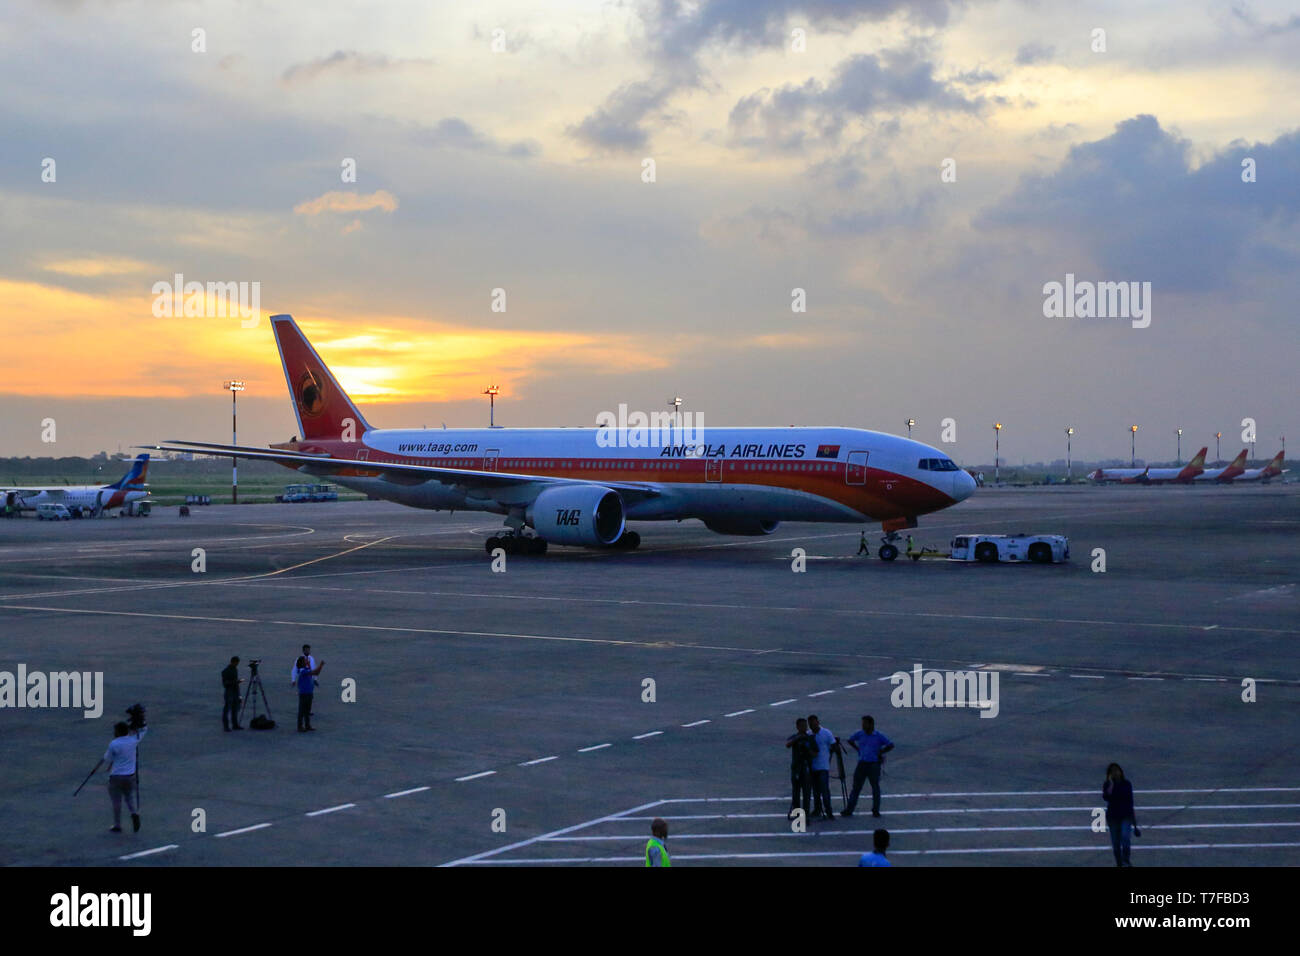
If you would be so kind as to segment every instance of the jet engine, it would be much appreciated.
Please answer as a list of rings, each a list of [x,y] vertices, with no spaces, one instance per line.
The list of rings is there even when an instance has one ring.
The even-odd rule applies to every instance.
[[[614,490],[597,485],[558,485],[543,490],[526,510],[525,521],[544,539],[554,544],[600,547],[613,545],[624,533],[625,513],[622,499]]]

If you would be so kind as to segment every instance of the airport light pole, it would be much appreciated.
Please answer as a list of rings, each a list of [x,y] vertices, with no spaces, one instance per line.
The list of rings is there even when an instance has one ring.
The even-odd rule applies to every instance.
[[[1130,426],[1131,438],[1131,467],[1135,467],[1135,437],[1138,429],[1138,425],[1134,424]]]
[[[490,397],[490,428],[494,427],[494,402],[495,398],[500,392],[499,386],[495,385],[491,385],[482,392]]]
[[[1071,450],[1072,436],[1074,433],[1074,427],[1068,427],[1065,429],[1067,436],[1067,484],[1071,479],[1072,475],[1071,468]]]
[[[669,403],[669,407],[673,409],[675,427],[680,431],[680,408],[683,402],[680,396],[675,396]]]
[[[1177,431],[1177,451],[1176,464],[1181,465],[1181,436],[1183,431],[1180,427]]]
[[[1220,441],[1222,433],[1220,432],[1216,432],[1216,464],[1221,462],[1220,449]]]
[[[245,389],[245,383],[240,380],[228,380],[223,383],[223,387],[231,392],[232,398],[232,445],[237,444],[237,393]],[[237,504],[237,457],[232,457],[232,504]]]
[[[1000,432],[1003,427],[1001,423],[994,423],[995,435],[995,486],[999,481],[1000,442]]]
[[[912,429],[915,424],[915,420],[913,418],[909,418],[906,423],[908,430],[909,440],[912,434]]]

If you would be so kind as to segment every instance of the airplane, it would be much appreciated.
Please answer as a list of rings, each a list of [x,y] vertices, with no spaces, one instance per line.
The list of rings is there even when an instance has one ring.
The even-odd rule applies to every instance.
[[[138,456],[125,476],[116,482],[104,485],[58,486],[39,488],[11,488],[0,491],[4,499],[11,507],[23,510],[35,510],[39,504],[62,504],[71,510],[80,507],[97,514],[146,497],[148,493],[146,483],[149,455],[145,453]]]
[[[1151,484],[1178,483],[1186,484],[1192,482],[1196,476],[1204,472],[1204,461],[1209,447],[1203,447],[1186,466],[1167,468],[1153,468],[1149,466],[1143,469],[1105,469],[1099,468],[1089,474],[1089,478],[1099,483],[1111,482]]]
[[[1280,451],[1267,465],[1261,468],[1247,469],[1232,480],[1245,482],[1256,481],[1266,482],[1291,470],[1282,468],[1284,452]]]
[[[1207,470],[1193,478],[1195,482],[1206,482],[1213,481],[1223,483],[1231,482],[1237,476],[1244,473],[1248,453],[1248,449],[1243,449],[1235,459],[1228,466]]]
[[[508,553],[542,554],[549,544],[632,550],[641,540],[626,522],[698,519],[717,534],[770,535],[781,521],[847,522],[881,521],[884,536],[878,555],[885,561],[898,557],[898,531],[917,526],[917,517],[955,505],[972,494],[976,482],[942,451],[909,439],[852,427],[742,428],[597,428],[379,429],[371,426],[287,313],[270,317],[301,438],[263,448],[172,439],[153,448],[269,461],[381,498],[422,509],[482,511],[504,515],[505,532],[484,542],[488,553],[499,547]]]

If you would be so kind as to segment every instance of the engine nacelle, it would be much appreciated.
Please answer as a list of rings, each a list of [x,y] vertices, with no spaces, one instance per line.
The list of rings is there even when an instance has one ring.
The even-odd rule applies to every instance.
[[[543,490],[526,510],[525,518],[529,526],[533,527],[541,537],[551,543],[592,547],[608,546],[617,542],[624,532],[625,513],[622,499],[614,490],[598,485],[560,485]]]
[[[705,526],[710,530],[719,534],[741,536],[761,536],[773,533],[779,525],[778,521],[755,519],[741,519],[722,521],[705,521]]]

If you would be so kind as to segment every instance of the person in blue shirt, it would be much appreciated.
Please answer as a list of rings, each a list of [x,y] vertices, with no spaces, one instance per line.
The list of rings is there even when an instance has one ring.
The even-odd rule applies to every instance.
[[[1130,861],[1131,837],[1137,828],[1132,784],[1124,776],[1122,768],[1115,762],[1108,766],[1102,793],[1103,798],[1106,802],[1105,816],[1109,831],[1116,865],[1120,867],[1128,867],[1132,865]]]
[[[296,664],[296,681],[299,698],[299,706],[297,718],[297,730],[301,732],[314,730],[310,723],[315,684],[315,677],[322,671],[324,660],[312,670],[306,657],[299,657]]]
[[[852,816],[865,782],[870,780],[872,793],[872,817],[879,817],[881,794],[879,776],[885,753],[893,749],[894,745],[888,738],[875,730],[874,717],[867,715],[861,718],[861,729],[850,736],[849,742],[857,752],[858,761],[854,774],[854,783],[847,806],[841,814],[842,818]]]
[[[863,853],[858,863],[858,867],[888,867],[892,866],[886,855],[890,837],[889,832],[884,829],[876,829],[873,834],[873,843],[874,851],[870,853]]]
[[[829,785],[830,754],[837,751],[839,744],[838,738],[826,728],[821,725],[817,715],[809,715],[808,722],[812,738],[817,748],[811,763],[814,810],[809,819],[833,819],[834,815],[831,805],[831,799]]]

